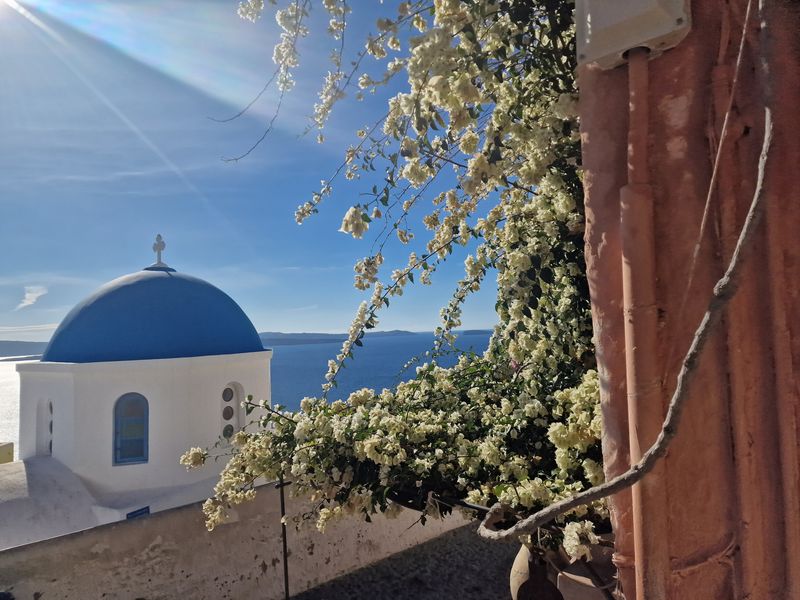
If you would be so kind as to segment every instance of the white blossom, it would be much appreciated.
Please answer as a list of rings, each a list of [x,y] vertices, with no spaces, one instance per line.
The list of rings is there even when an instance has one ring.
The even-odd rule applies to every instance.
[[[344,217],[339,231],[345,233],[352,235],[355,239],[360,239],[367,230],[370,224],[364,218],[365,215],[360,208],[355,207],[351,207],[347,212]]]

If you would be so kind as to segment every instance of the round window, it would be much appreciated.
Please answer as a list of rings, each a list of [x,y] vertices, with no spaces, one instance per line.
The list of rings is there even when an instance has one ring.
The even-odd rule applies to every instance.
[[[225,402],[229,402],[233,399],[234,395],[234,391],[231,387],[227,387],[223,390],[222,394],[222,398]]]
[[[223,428],[223,430],[222,434],[225,439],[229,439],[233,436],[234,430],[234,429],[233,425],[229,424]]]
[[[222,412],[223,417],[225,420],[229,420],[233,417],[234,413],[234,411],[233,407],[229,405],[230,406],[225,406]]]

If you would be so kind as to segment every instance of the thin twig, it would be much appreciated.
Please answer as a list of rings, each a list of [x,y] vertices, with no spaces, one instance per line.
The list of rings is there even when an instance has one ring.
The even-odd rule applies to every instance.
[[[272,116],[267,127],[262,134],[251,146],[246,152],[234,157],[222,157],[223,162],[238,162],[252,153],[263,141],[272,130],[277,119],[280,113],[286,91],[285,89],[280,92],[279,99],[275,111]]]
[[[272,130],[280,112],[287,89],[284,85],[280,92],[276,108],[267,126],[260,137],[245,152],[233,157],[222,157],[223,162],[238,162],[251,154],[266,138]],[[309,0],[303,0],[302,9],[301,8],[301,0],[295,0],[294,5],[298,20],[295,27],[292,38],[292,49],[296,51],[296,47],[299,39],[303,18],[303,13],[308,5]],[[271,84],[277,74],[281,72],[282,67],[279,67],[259,93],[247,106],[234,116],[220,122],[228,122],[237,118],[246,112],[261,96]]]
[[[213,117],[208,117],[208,119],[218,123],[228,123],[240,117],[246,113],[261,97],[265,93],[279,73],[280,69],[278,67],[262,88],[248,104],[238,112],[232,116],[221,119]]]
[[[572,497],[559,501],[516,523],[508,529],[497,529],[501,524],[514,517],[509,508],[498,503],[494,505],[478,527],[479,534],[487,539],[515,541],[519,535],[531,531],[576,508],[615,494],[639,482],[667,452],[668,447],[678,430],[682,413],[688,398],[689,386],[698,366],[700,356],[715,326],[720,321],[725,307],[738,290],[745,253],[751,246],[755,231],[763,215],[764,180],[767,162],[772,140],[772,116],[769,106],[765,106],[764,138],[758,165],[757,183],[753,199],[729,264],[723,276],[714,287],[708,307],[695,333],[678,375],[676,389],[670,401],[667,414],[658,437],[653,445],[645,452],[640,461],[625,472],[602,484],[593,487]]]

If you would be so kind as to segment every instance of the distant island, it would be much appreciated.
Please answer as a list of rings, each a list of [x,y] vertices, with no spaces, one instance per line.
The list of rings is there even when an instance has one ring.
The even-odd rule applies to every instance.
[[[293,333],[271,332],[263,332],[259,334],[265,347],[307,344],[340,343],[347,338],[347,334],[343,333]],[[386,331],[370,331],[365,334],[370,337],[377,338],[425,335],[431,335],[432,332],[416,332],[404,330],[390,330]],[[456,331],[456,335],[469,335],[490,334],[491,330],[472,329]]]
[[[295,333],[273,332],[262,332],[258,334],[265,348],[280,346],[335,343],[340,343],[348,337],[346,333]],[[43,354],[48,342],[39,342],[0,340],[0,360],[4,357],[37,356]],[[367,336],[379,338],[402,336],[431,335],[431,332],[415,332],[403,330],[391,330],[387,331],[373,331],[367,332]],[[457,335],[467,335],[490,334],[491,330],[472,329],[456,331]]]
[[[0,340],[0,357],[10,357],[37,356],[43,354],[48,342],[11,341]]]

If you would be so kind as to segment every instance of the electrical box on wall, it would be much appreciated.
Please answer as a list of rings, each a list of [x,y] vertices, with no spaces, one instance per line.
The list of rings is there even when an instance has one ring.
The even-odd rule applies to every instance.
[[[579,65],[594,63],[605,69],[613,68],[625,62],[624,53],[633,48],[648,47],[653,57],[677,45],[687,34],[691,26],[691,12],[688,0],[576,0],[577,49]]]

